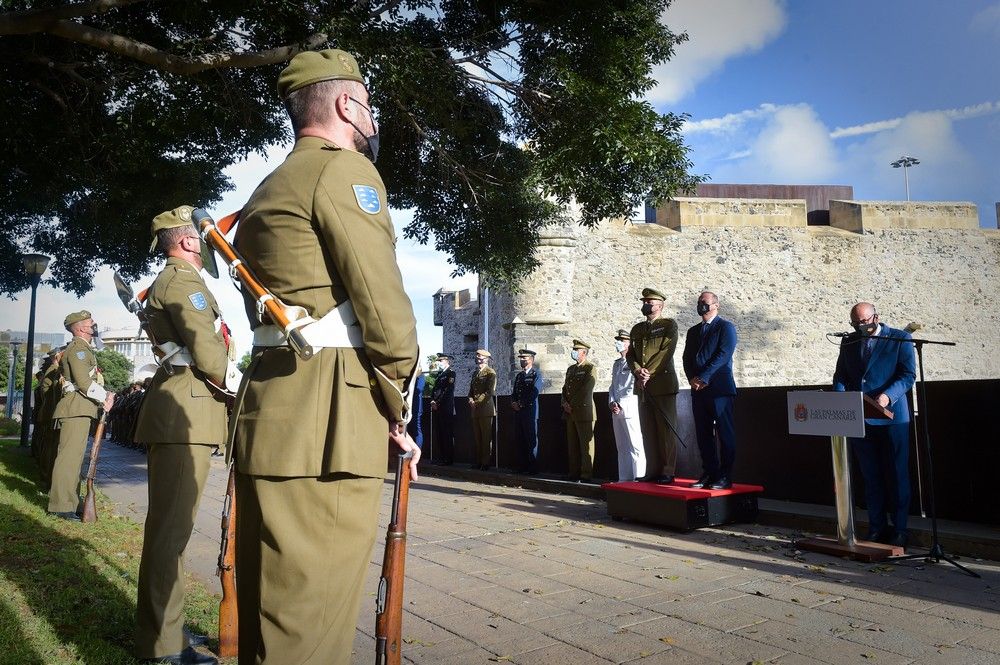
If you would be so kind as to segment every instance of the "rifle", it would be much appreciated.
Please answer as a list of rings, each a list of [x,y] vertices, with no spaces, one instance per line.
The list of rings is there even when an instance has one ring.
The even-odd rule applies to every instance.
[[[406,539],[406,523],[410,474],[410,462],[413,456],[412,450],[398,455],[392,507],[386,538],[382,570],[376,598],[376,665],[399,665],[401,661],[401,638],[402,604]]]
[[[97,516],[95,498],[94,482],[96,475],[97,464],[105,428],[106,412],[102,409],[97,425],[94,436],[94,440],[92,445],[88,470],[86,477],[86,493],[81,518],[82,522],[88,523],[97,522]]]
[[[157,342],[154,338],[148,326],[148,319],[142,304],[145,298],[146,290],[144,290],[136,297],[117,271],[114,271],[113,276],[118,296],[126,308],[137,317],[140,323],[140,332],[144,331],[150,341],[153,352],[160,361],[161,354],[157,355]],[[159,366],[163,368],[167,375],[171,376],[176,372],[170,362],[158,362]]]
[[[281,304],[266,287],[262,285],[230,243],[225,238],[223,229],[231,227],[238,215],[227,216],[226,222],[216,223],[204,209],[198,208],[192,212],[193,223],[201,238],[217,252],[221,255],[228,266],[231,277],[239,282],[255,299],[259,316],[262,320],[265,313],[269,316],[272,322],[282,330],[290,346],[303,360],[307,360],[313,356],[314,350],[286,314]]]
[[[235,463],[230,468],[226,494],[221,522],[221,540],[217,571],[222,586],[223,594],[219,609],[219,647],[218,656],[225,658],[238,656],[238,630],[237,593],[235,583],[235,566],[236,528]]]

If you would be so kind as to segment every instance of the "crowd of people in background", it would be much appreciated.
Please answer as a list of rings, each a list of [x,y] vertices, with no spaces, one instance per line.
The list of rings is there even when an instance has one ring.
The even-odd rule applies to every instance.
[[[679,339],[677,323],[663,312],[664,294],[648,287],[640,293],[642,320],[628,330],[621,328],[611,335],[616,358],[611,373],[607,405],[610,412],[617,450],[617,480],[674,484],[678,444],[676,398],[680,388],[673,359]],[[702,321],[687,331],[683,349],[683,369],[692,390],[692,413],[703,469],[695,488],[730,489],[735,449],[734,401],[736,392],[731,363],[738,339],[733,323],[719,316],[719,297],[708,290],[700,294],[695,308]],[[594,393],[597,386],[597,370],[590,358],[593,349],[588,342],[574,338],[561,391],[560,403],[566,439],[567,482],[592,482],[594,477],[594,434],[597,415]],[[516,457],[513,466],[516,473],[537,474],[539,398],[543,384],[542,373],[535,365],[537,352],[523,347],[515,352],[520,368],[514,378],[510,394]],[[468,398],[474,443],[472,466],[483,471],[489,467],[495,439],[496,372],[488,366],[492,355],[485,348],[475,352],[476,368],[471,378]],[[450,355],[443,353],[437,355],[430,405],[435,448],[433,462],[444,465],[454,464],[455,376]]]

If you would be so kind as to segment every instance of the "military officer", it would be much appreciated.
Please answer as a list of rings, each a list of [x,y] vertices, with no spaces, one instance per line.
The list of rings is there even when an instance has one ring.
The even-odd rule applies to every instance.
[[[220,389],[229,381],[231,389],[239,385],[235,370],[230,371],[219,308],[201,275],[201,241],[191,221],[192,206],[182,206],[154,217],[151,228],[154,249],[166,257],[166,265],[148,289],[145,307],[150,335],[157,343],[155,353],[162,358],[138,417],[135,439],[147,446],[148,476],[148,505],[138,583],[135,656],[170,663],[217,663],[215,658],[195,651],[184,629],[184,552],[190,537],[209,469],[212,448],[225,442],[227,431],[226,401]]]
[[[543,383],[541,372],[534,366],[536,351],[521,348],[518,352],[518,359],[521,369],[515,377],[511,397],[511,406],[514,413],[515,435],[515,446],[519,457],[517,472],[522,473],[533,474],[537,472],[536,464],[538,448],[537,430],[538,420],[538,397],[542,389]]]
[[[373,164],[378,150],[378,131],[367,90],[354,56],[334,49],[297,54],[279,76],[278,87],[297,139],[289,156],[257,188],[243,209],[234,243],[248,265],[292,315],[316,354],[303,361],[284,341],[281,331],[257,315],[257,304],[247,296],[247,310],[254,332],[254,355],[239,395],[234,438],[239,506],[236,530],[239,610],[239,655],[241,663],[348,664],[370,554],[376,535],[381,494],[387,467],[387,439],[413,453],[412,478],[421,452],[406,433],[411,383],[419,359],[413,308],[403,288],[384,184]]]
[[[97,325],[93,320],[89,311],[83,310],[66,315],[63,326],[74,336],[67,345],[60,362],[60,372],[63,378],[63,394],[53,412],[59,430],[58,445],[53,464],[49,495],[48,512],[63,519],[79,521],[78,512],[83,508],[79,491],[80,473],[92,421],[97,418],[99,409],[109,410],[114,402],[114,394],[105,390],[101,382],[92,341],[97,334]]]
[[[614,338],[614,346],[619,355],[612,366],[611,381],[608,392],[608,400],[618,455],[618,481],[633,481],[645,474],[645,457],[638,413],[638,399],[634,393],[634,384],[635,378],[628,366],[626,357],[630,342],[629,332],[620,328]]]
[[[664,484],[673,483],[676,463],[676,437],[671,427],[676,427],[676,397],[679,387],[673,359],[678,337],[678,328],[675,320],[663,315],[664,295],[655,288],[643,288],[641,312],[647,319],[635,324],[630,331],[630,346],[625,357],[635,377],[635,394],[639,396],[639,418],[645,452],[647,474],[642,480]]]
[[[39,465],[41,478],[43,487],[48,491],[51,481],[51,473],[58,442],[58,431],[54,429],[53,413],[62,393],[61,376],[59,367],[62,355],[62,347],[48,351],[47,365],[39,385],[39,393],[40,397],[37,407],[37,414],[35,434],[38,438],[36,457]]]
[[[435,376],[435,381],[431,395],[432,423],[437,445],[434,462],[443,465],[451,465],[454,461],[454,426],[455,412],[454,403],[455,373],[450,365],[452,357],[446,354],[440,353],[437,357],[438,370]]]
[[[593,474],[594,436],[594,427],[596,420],[593,398],[593,394],[596,383],[596,367],[588,360],[590,345],[578,339],[573,339],[571,357],[574,363],[567,368],[562,394],[561,403],[566,423],[569,468],[568,481],[591,481]]]
[[[490,351],[480,348],[475,355],[476,368],[471,379],[468,400],[470,408],[475,445],[473,460],[473,466],[481,470],[489,469],[493,434],[493,419],[496,413],[494,401],[497,377],[495,372],[489,365]]]

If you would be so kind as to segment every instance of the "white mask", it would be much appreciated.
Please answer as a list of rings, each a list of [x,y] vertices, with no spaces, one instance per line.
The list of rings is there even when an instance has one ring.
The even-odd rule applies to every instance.
[[[615,340],[614,345],[616,352],[620,353],[624,351],[626,347],[626,343],[621,340]]]

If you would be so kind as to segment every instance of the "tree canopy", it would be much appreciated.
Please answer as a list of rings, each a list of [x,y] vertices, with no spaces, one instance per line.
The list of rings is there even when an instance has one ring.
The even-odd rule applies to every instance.
[[[103,374],[106,389],[111,392],[119,392],[131,383],[131,375],[133,368],[133,364],[127,357],[111,348],[105,348],[96,352],[97,363]]]
[[[513,283],[533,268],[531,252],[542,226],[560,219],[570,201],[577,204],[580,224],[627,215],[647,197],[660,201],[695,184],[679,129],[683,115],[657,112],[642,96],[653,86],[651,67],[667,59],[682,39],[659,21],[670,0],[577,0],[568,3],[527,0],[300,0],[167,2],[162,0],[8,0],[0,17],[0,102],[8,140],[0,158],[0,292],[14,293],[28,286],[17,253],[30,249],[53,255],[53,284],[81,294],[91,289],[91,276],[100,264],[112,265],[132,280],[147,272],[148,223],[155,214],[181,204],[212,205],[232,186],[222,170],[248,155],[292,138],[274,86],[283,64],[299,51],[337,46],[356,54],[367,78],[383,136],[379,164],[392,208],[415,210],[405,235],[449,253],[456,272],[475,271],[494,284]]]

